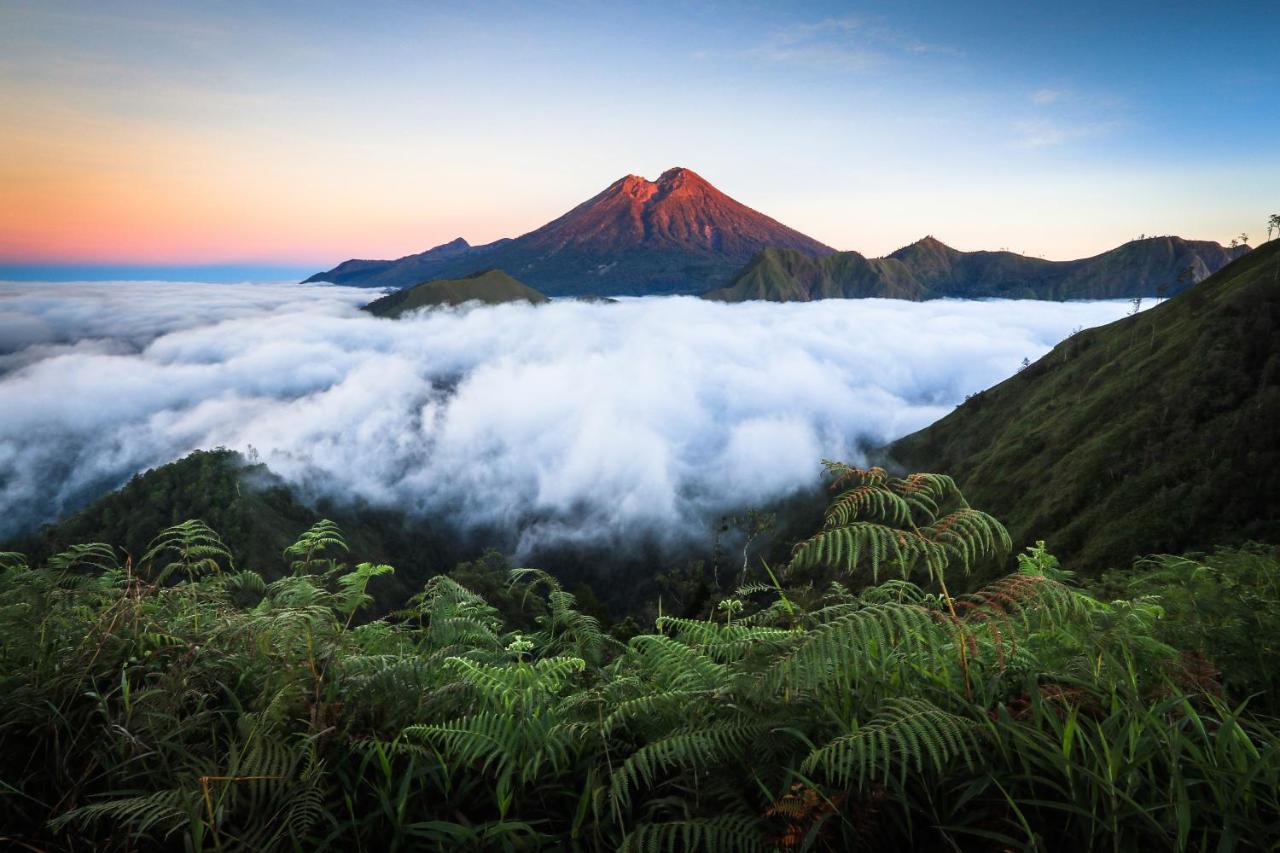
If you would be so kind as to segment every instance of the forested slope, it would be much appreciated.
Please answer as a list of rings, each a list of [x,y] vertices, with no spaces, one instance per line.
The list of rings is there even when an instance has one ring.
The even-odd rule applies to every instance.
[[[1126,565],[1135,554],[1200,548],[1248,539],[1280,540],[1280,241],[1273,241],[1245,256],[1189,290],[1149,310],[1108,325],[1078,333],[1004,383],[977,394],[940,421],[889,446],[889,456],[904,466],[950,471],[973,498],[1005,519],[1018,545],[1042,538],[1079,571]]]

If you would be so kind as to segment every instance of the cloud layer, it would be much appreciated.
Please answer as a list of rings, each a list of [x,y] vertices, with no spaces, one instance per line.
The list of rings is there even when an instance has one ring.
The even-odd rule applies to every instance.
[[[969,394],[1003,379],[1077,328],[1109,322],[1127,311],[1124,303],[830,301],[810,304],[722,304],[674,298],[436,311],[393,322],[358,313],[370,292],[329,286],[95,283],[91,284],[0,284],[0,539],[55,518],[147,469],[203,447],[254,448],[266,464],[310,493],[396,506],[465,527],[497,527],[516,550],[551,540],[606,542],[647,532],[669,540],[702,533],[715,514],[789,494],[815,482],[821,457],[855,458],[859,441],[882,442],[926,426]]]

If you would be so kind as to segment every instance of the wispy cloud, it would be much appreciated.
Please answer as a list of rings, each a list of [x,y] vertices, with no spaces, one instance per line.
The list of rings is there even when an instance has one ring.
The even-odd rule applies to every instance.
[[[1027,148],[1045,148],[1065,145],[1074,142],[1097,138],[1108,135],[1120,126],[1118,121],[1074,122],[1064,119],[1045,117],[1035,117],[1013,121],[1014,141],[1017,146]]]
[[[1123,99],[1104,92],[1085,92],[1068,85],[1052,85],[1034,89],[1026,96],[1032,107],[1021,117],[1014,118],[1011,123],[1014,146],[1026,148],[1050,148],[1107,136],[1125,125],[1127,108]]]
[[[1065,90],[1050,88],[1041,88],[1032,93],[1031,98],[1032,103],[1038,105],[1044,105],[1054,103],[1063,99],[1066,95]]]
[[[768,62],[850,71],[865,71],[906,55],[936,54],[957,57],[964,55],[957,48],[925,41],[880,22],[854,17],[842,17],[792,24],[775,31],[761,44],[746,51],[749,56]],[[709,53],[701,50],[696,58],[707,58]]]

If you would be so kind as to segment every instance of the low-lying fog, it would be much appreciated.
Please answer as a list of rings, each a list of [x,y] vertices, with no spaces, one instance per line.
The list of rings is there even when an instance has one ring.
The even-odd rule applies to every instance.
[[[204,447],[254,448],[264,463],[308,492],[393,505],[463,525],[497,525],[520,533],[520,544],[655,534],[660,540],[703,534],[713,516],[745,505],[762,503],[816,482],[822,457],[856,459],[858,442],[880,443],[921,428],[949,411],[967,395],[997,383],[1077,329],[1113,321],[1130,310],[1127,302],[1088,303],[837,300],[805,304],[717,304],[690,298],[644,298],[603,305],[576,302],[438,311],[400,320],[373,319],[355,309],[378,294],[333,286],[124,283],[0,284],[0,540],[56,518],[144,470]]]

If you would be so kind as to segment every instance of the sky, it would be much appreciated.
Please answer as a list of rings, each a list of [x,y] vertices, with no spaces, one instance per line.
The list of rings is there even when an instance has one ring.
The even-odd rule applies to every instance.
[[[400,257],[461,236],[476,244],[533,230],[629,172],[653,178],[672,165],[691,167],[731,196],[829,245],[879,256],[929,233],[964,250],[1004,248],[1059,259],[1095,254],[1145,233],[1227,241],[1245,231],[1256,244],[1280,202],[1280,17],[1274,2],[1222,3],[614,3],[302,2],[208,3],[0,0],[0,277],[37,277],[51,264],[91,279],[96,271],[156,271],[218,267],[221,276],[284,279],[352,257]]]

